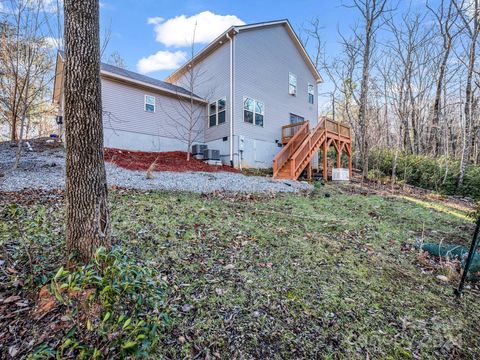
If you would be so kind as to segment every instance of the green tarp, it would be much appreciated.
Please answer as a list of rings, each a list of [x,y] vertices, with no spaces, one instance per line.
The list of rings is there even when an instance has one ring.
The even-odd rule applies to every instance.
[[[461,260],[462,267],[464,267],[466,259],[469,249],[461,245],[445,245],[430,243],[424,243],[420,248],[433,256],[442,257],[453,259],[457,259]],[[470,273],[475,273],[480,271],[480,254],[475,253],[469,270]]]

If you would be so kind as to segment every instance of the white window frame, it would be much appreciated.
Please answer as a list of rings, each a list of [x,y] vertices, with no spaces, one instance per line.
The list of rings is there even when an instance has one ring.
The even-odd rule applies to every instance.
[[[297,94],[297,76],[294,74],[290,72],[289,71],[288,84],[288,93],[293,96],[296,96]],[[291,80],[293,79],[294,81],[292,82]]]
[[[144,97],[144,110],[145,112],[154,113],[156,112],[156,100],[155,96],[145,94]],[[153,105],[153,111],[147,110],[147,105]],[[147,103],[147,98],[149,98],[153,99],[153,104],[151,104]]]
[[[260,127],[264,127],[266,115],[266,107],[264,102],[262,101],[257,100],[252,97],[246,96],[243,97],[242,107],[242,111],[244,123],[245,123]],[[253,122],[251,123],[245,120],[245,99],[249,99],[253,101]],[[263,120],[262,125],[257,125],[255,119],[257,114],[258,114],[263,116]],[[259,113],[256,112],[256,107],[257,103],[261,103],[263,106],[263,114]],[[249,111],[251,110],[246,110]]]
[[[315,103],[315,89],[313,84],[308,83],[307,91],[308,97],[308,103],[313,104]],[[310,101],[310,94],[312,97],[312,101]],[[313,91],[311,92],[310,93],[310,88]]]
[[[221,98],[208,104],[208,127],[212,127],[221,125],[226,123],[226,114],[227,103],[226,96],[225,96]],[[221,123],[219,123],[219,115],[221,112],[225,112],[225,121]],[[225,103],[225,105],[223,110],[219,111],[219,102],[223,100]],[[215,112],[214,114],[210,114],[210,108],[212,104],[215,104]],[[210,122],[210,117],[212,116],[215,115],[215,123],[213,126]]]

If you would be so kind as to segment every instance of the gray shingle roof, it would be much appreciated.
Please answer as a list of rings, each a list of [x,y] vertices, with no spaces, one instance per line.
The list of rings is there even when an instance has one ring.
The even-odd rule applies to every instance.
[[[197,98],[202,99],[202,97],[195,94],[182,87],[163,81],[147,76],[131,71],[124,69],[108,64],[101,62],[101,71],[105,71],[114,74],[137,81],[157,87],[164,89],[168,91],[188,96],[193,96]],[[65,56],[64,51],[59,51],[60,55],[64,60]]]
[[[190,96],[192,95],[198,98],[202,98],[197,95],[190,92],[182,87],[166,82],[147,76],[124,69],[105,63],[101,63],[101,70],[111,73],[134,80],[138,81],[158,87],[166,90],[185,95]]]

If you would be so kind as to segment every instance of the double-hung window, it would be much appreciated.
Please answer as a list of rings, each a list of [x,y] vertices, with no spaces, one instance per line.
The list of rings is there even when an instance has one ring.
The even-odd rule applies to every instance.
[[[289,94],[295,96],[297,92],[297,78],[295,74],[291,73],[289,73]]]
[[[145,95],[144,100],[144,109],[145,111],[154,113],[155,111],[155,96]]]
[[[308,84],[308,101],[310,104],[314,104],[314,98],[315,94],[314,87],[312,84]]]
[[[223,98],[218,100],[211,103],[210,102],[209,109],[209,127],[215,126],[218,125],[225,123],[226,117],[226,99],[225,97]]]
[[[263,102],[258,101],[251,98],[245,97],[243,102],[244,122],[250,123],[259,126],[264,127],[265,106]]]

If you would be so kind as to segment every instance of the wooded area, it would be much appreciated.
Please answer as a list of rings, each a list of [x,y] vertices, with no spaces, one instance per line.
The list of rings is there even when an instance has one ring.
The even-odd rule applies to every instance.
[[[362,168],[364,177],[368,174],[368,155],[371,149],[393,149],[396,154],[392,163],[392,180],[395,181],[398,153],[402,153],[459,159],[461,163],[457,178],[458,186],[462,186],[467,165],[480,163],[480,107],[480,68],[478,58],[480,5],[478,0],[446,0],[425,2],[424,9],[399,8],[395,2],[383,0],[356,0],[345,3],[345,11],[354,11],[360,19],[349,31],[339,30],[342,52],[336,58],[328,57],[322,37],[322,24],[317,18],[302,27],[303,41],[315,56],[313,58],[330,88],[324,95],[332,100],[320,110],[338,121],[348,122],[353,130],[356,155],[356,166]]]

